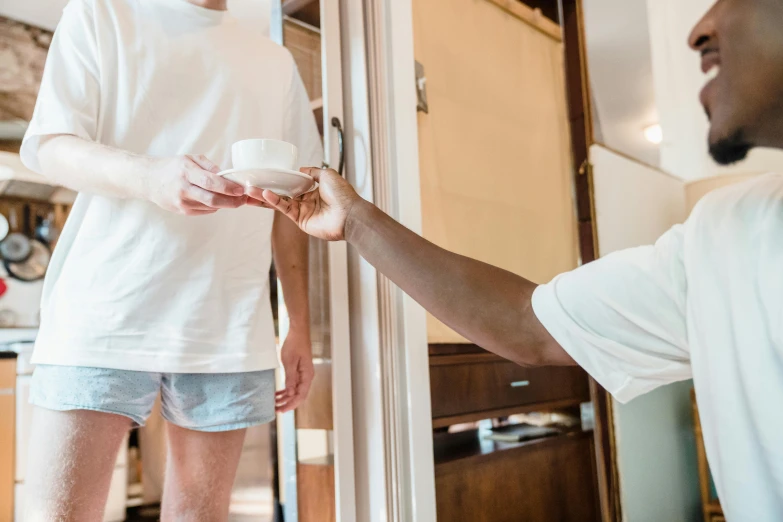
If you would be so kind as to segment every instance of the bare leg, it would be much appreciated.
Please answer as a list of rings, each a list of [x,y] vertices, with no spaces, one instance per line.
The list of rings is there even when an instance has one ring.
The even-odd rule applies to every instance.
[[[212,433],[193,431],[168,423],[169,452],[162,504],[161,522],[224,522],[228,520],[231,492],[245,436],[246,429]]]
[[[62,412],[35,407],[32,426],[26,483],[26,522],[101,522],[119,447],[131,424],[130,419],[119,415],[85,410],[78,410]]]

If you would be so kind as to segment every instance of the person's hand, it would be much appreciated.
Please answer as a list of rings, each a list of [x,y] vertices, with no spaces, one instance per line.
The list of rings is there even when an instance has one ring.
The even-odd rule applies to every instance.
[[[190,216],[211,214],[225,208],[236,208],[248,203],[244,187],[217,175],[221,169],[201,154],[196,156],[182,156],[171,158],[152,159],[149,171],[148,196],[150,200],[165,210]]]
[[[320,184],[318,189],[294,199],[281,197],[270,191],[249,187],[247,191],[249,198],[248,203],[269,207],[277,210],[292,220],[307,234],[330,241],[341,240],[345,238],[345,226],[347,218],[354,204],[362,199],[348,183],[333,169],[304,168],[300,171],[311,176]]]
[[[285,389],[276,392],[275,403],[277,413],[282,413],[293,410],[299,406],[307,397],[314,377],[314,368],[312,358],[312,350],[309,329],[291,329],[285,339],[281,352],[281,358],[285,373]]]

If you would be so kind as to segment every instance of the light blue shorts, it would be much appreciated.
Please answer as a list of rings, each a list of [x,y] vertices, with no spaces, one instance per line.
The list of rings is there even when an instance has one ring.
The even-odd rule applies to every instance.
[[[275,418],[275,370],[239,373],[199,374],[155,373],[100,368],[44,365],[36,365],[31,383],[30,404],[57,411],[91,410],[121,415],[129,418],[138,426],[142,426],[151,413],[157,394],[161,393],[161,411],[164,418],[177,426],[197,431],[214,432],[234,430],[269,422]]]

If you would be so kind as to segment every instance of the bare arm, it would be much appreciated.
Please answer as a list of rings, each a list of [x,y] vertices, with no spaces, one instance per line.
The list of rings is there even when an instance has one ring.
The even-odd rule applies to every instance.
[[[38,154],[42,174],[55,184],[67,187],[77,191],[89,192],[107,196],[127,198],[147,198],[149,191],[149,173],[151,165],[151,159],[89,141],[70,135],[54,135],[42,139]]]
[[[276,407],[278,412],[290,411],[300,405],[307,396],[314,374],[310,330],[309,298],[308,287],[309,238],[292,222],[279,214],[275,213],[272,235],[272,246],[276,270],[282,286],[283,296],[290,321],[290,328],[281,351],[281,360],[285,370],[286,388],[276,394]]]
[[[203,156],[183,156],[167,158],[156,158],[139,155],[102,145],[71,135],[53,135],[43,139],[38,152],[38,158],[43,174],[54,183],[74,190],[118,198],[147,199],[170,211],[191,215],[208,214],[223,208],[235,208],[245,203],[244,188],[216,175],[219,170],[215,164]]]
[[[571,365],[576,364],[542,326],[532,310],[531,299],[535,284],[508,271],[444,250],[407,229],[374,206],[363,200],[355,204],[346,221],[346,240],[355,247],[363,257],[440,320],[479,346],[522,365]]]
[[[284,298],[292,329],[309,331],[310,323],[308,286],[309,238],[295,224],[276,213],[274,220],[272,235],[272,245],[276,271],[281,282]]]
[[[452,253],[440,248],[407,229],[369,203],[361,199],[345,181],[334,172],[309,169],[309,173],[320,181],[320,189],[296,200],[283,199],[268,191],[259,194],[251,192],[252,197],[261,198],[296,222],[306,232],[329,240],[346,239],[369,262],[439,319],[479,346],[522,365],[575,365],[574,361],[540,324],[532,309],[531,298],[536,285],[519,276],[484,263]]]

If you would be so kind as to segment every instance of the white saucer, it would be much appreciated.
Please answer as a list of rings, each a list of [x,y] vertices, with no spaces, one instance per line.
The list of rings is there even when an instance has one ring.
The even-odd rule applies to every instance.
[[[279,195],[294,198],[313,190],[318,186],[312,177],[297,171],[282,169],[231,169],[222,171],[218,175],[222,176],[229,180],[244,186],[252,186],[263,189],[267,189]]]

